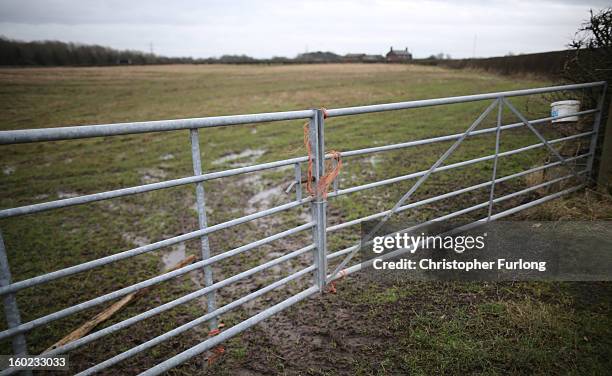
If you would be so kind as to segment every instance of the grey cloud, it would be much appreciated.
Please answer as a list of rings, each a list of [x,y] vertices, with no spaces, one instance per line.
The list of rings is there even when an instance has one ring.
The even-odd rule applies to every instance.
[[[175,56],[207,57],[235,53],[245,53],[256,57],[293,56],[305,50],[330,50],[340,53],[359,52],[384,54],[390,45],[408,47],[419,57],[443,51],[457,57],[471,56],[474,36],[478,39],[476,54],[480,56],[503,55],[510,51],[516,53],[563,49],[578,27],[588,16],[588,8],[597,8],[598,0],[587,1],[553,0],[540,1],[428,0],[403,1],[399,0],[331,0],[299,1],[273,0],[258,1],[240,0],[236,1],[158,0],[100,0],[96,1],[50,0],[43,2],[30,0],[0,1],[0,35],[23,40],[50,39],[106,45],[114,47],[147,50],[150,42],[154,43],[156,53]]]

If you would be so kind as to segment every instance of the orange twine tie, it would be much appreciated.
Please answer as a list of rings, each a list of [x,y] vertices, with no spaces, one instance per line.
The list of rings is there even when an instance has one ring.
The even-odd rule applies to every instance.
[[[207,363],[208,361],[208,366],[210,366],[220,357],[225,353],[225,349],[223,345],[219,345],[212,349],[213,355],[208,358]],[[221,332],[221,328],[225,325],[221,323],[220,323],[218,328],[213,329],[208,333],[208,337],[212,337],[217,335]]]
[[[309,135],[309,122],[304,123],[304,143],[308,156],[308,163],[306,187],[307,192],[312,196],[316,196],[320,194],[322,198],[326,199],[328,195],[328,191],[329,187],[337,177],[342,167],[341,153],[337,151],[333,150],[330,151],[331,159],[336,162],[329,170],[329,172],[321,177],[315,187],[313,187],[313,156]],[[323,108],[324,119],[327,118],[327,111]]]
[[[347,274],[346,269],[344,269],[340,271],[339,275],[340,277],[336,280],[330,282],[328,286],[327,292],[334,294],[336,294],[337,293],[336,282],[339,282],[345,278]]]

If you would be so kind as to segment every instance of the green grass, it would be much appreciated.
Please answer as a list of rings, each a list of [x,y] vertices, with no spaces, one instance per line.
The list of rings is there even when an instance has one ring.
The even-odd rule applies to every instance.
[[[406,65],[308,65],[304,66],[180,66],[26,69],[0,69],[0,130],[278,111],[323,107],[327,108],[430,98],[544,86],[550,82]],[[349,293],[336,296],[350,304],[367,307],[364,322],[396,311],[389,321],[407,329],[389,339],[395,345],[356,353],[343,365],[359,374],[403,372],[422,373],[501,373],[512,372],[543,373],[561,363],[573,374],[604,370],[609,347],[603,334],[609,331],[609,305],[586,310],[568,309],[566,285],[526,284],[520,286],[459,284],[437,291],[432,285],[367,287],[358,277],[344,283]],[[140,241],[152,242],[197,229],[193,187],[187,186],[0,221],[14,280],[20,280],[132,248]],[[9,146],[3,146],[0,156],[0,206],[4,208],[53,200],[73,194],[87,194],[192,174],[188,131],[171,132]],[[326,148],[341,151],[413,140],[464,131],[489,103],[481,102],[330,119],[326,120]],[[304,155],[302,120],[200,130],[203,167],[207,172],[229,168],[236,162],[265,162]],[[161,271],[160,252],[153,252],[18,293],[18,300],[24,322],[156,275]],[[85,347],[70,357],[76,369],[82,369],[202,315],[203,305],[194,301]],[[340,181],[341,188],[427,169],[450,144],[442,143],[386,153],[372,163],[370,156],[345,159]],[[258,192],[292,180],[292,169],[262,172],[260,180],[225,179],[206,183],[209,224],[219,223],[244,215],[250,198]],[[328,214],[331,224],[387,209],[412,185],[410,181],[331,200]],[[261,220],[211,235],[211,246],[215,254],[303,223],[296,210],[277,215],[278,221]],[[490,179],[492,163],[483,163],[454,172],[434,174],[415,196],[416,200]],[[308,242],[309,234],[301,234],[286,242],[277,242],[214,267],[217,281],[272,258],[271,252],[287,253]],[[206,328],[184,334],[120,365],[125,372],[143,370],[204,339]],[[162,284],[142,299],[128,307],[105,325],[115,323],[196,289],[188,276]],[[38,353],[100,310],[101,306],[33,331],[28,336],[31,353]],[[257,340],[250,334],[231,340],[221,367],[212,367],[211,372],[233,372],[254,365]],[[414,221],[435,217],[455,209],[487,201],[486,191],[412,210],[404,216]],[[500,174],[506,175],[540,164],[547,154],[541,149],[500,160]],[[466,140],[447,163],[490,154],[495,146],[492,136]],[[271,358],[277,372],[322,373],[334,358],[307,367],[275,355]],[[545,95],[511,100],[527,117],[544,117],[549,109]],[[219,292],[222,304],[275,279],[277,272]],[[537,142],[537,138],[523,129],[502,135],[502,152]],[[328,237],[331,252],[352,244],[360,235],[354,227]],[[264,151],[260,158],[215,163],[219,158],[248,149]],[[453,294],[481,294],[479,303],[465,307]],[[524,178],[498,187],[500,194],[525,187]],[[228,326],[246,317],[254,308],[224,317]],[[384,368],[371,369],[368,363],[373,355],[388,359]],[[304,286],[304,282],[274,294],[275,302]],[[200,358],[174,372],[191,373],[199,369]],[[187,242],[186,254],[199,254],[199,241]],[[542,219],[555,218],[562,210],[543,209]],[[559,351],[558,338],[575,345],[572,350]],[[526,331],[494,333],[506,327],[526,327]],[[545,300],[531,291],[552,288]],[[425,306],[402,304],[413,299],[428,300]],[[495,125],[495,110],[481,126]],[[508,111],[504,112],[505,123],[518,121]],[[491,293],[499,288],[508,290],[501,299]],[[291,200],[282,196],[271,201],[268,206]],[[289,264],[296,271],[309,260]],[[289,315],[297,315],[307,302],[295,308]],[[549,138],[560,133],[548,128],[545,133]],[[272,304],[260,298],[255,308]],[[9,342],[4,342],[1,353],[9,353]],[[308,315],[315,320],[319,311],[310,309]],[[483,216],[483,211],[472,213],[472,218]],[[582,344],[583,334],[592,339]],[[564,150],[579,146],[572,142]],[[597,287],[609,292],[607,284]]]

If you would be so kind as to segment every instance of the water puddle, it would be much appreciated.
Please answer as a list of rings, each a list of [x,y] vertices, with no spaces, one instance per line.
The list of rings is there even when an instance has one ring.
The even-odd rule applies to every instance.
[[[266,153],[266,150],[262,149],[246,149],[239,153],[233,153],[229,154],[217,159],[212,162],[213,165],[221,165],[229,163],[230,167],[243,167],[251,165],[255,163],[262,155]]]
[[[148,238],[140,236],[138,236],[132,233],[128,232],[127,233],[123,233],[122,236],[123,240],[127,242],[132,244],[133,246],[140,247],[150,244],[150,242]]]
[[[180,243],[176,245],[169,248],[163,252],[162,257],[162,262],[164,266],[164,270],[168,270],[172,268],[184,259],[186,258],[186,247],[184,243]]]
[[[79,195],[79,194],[75,192],[71,192],[65,191],[67,192],[62,191],[58,191],[57,194],[58,198],[62,199],[78,197]]]
[[[167,173],[163,169],[157,168],[152,168],[148,169],[141,169],[137,171],[141,176],[141,182],[145,184],[159,182],[167,177]]]
[[[267,189],[263,190],[259,192],[252,197],[247,201],[248,209],[252,211],[259,210],[271,207],[271,205],[275,200],[278,197],[284,194],[283,186],[277,186]]]
[[[312,221],[312,214],[310,210],[308,209],[304,209],[306,210],[302,210],[298,217],[299,217],[300,221],[301,219],[304,223],[308,223]]]
[[[372,167],[375,168],[380,164],[383,160],[382,156],[378,155],[372,155],[368,160]]]

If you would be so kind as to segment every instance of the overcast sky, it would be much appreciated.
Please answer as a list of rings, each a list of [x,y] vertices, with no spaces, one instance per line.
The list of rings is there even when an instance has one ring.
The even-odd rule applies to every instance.
[[[0,35],[19,40],[57,40],[103,45],[121,49],[149,50],[151,42],[155,53],[170,56],[212,57],[227,54],[245,54],[256,57],[293,56],[305,51],[327,50],[342,54],[359,52],[385,54],[391,45],[397,48],[408,47],[418,58],[441,52],[457,57],[468,57],[475,56],[497,56],[512,53],[538,52],[564,49],[578,27],[588,16],[589,9],[601,9],[611,2],[596,0],[420,0],[410,1],[388,0],[316,0],[306,1],[272,0],[255,1],[241,0],[99,0],[95,1],[73,0],[0,0]]]

